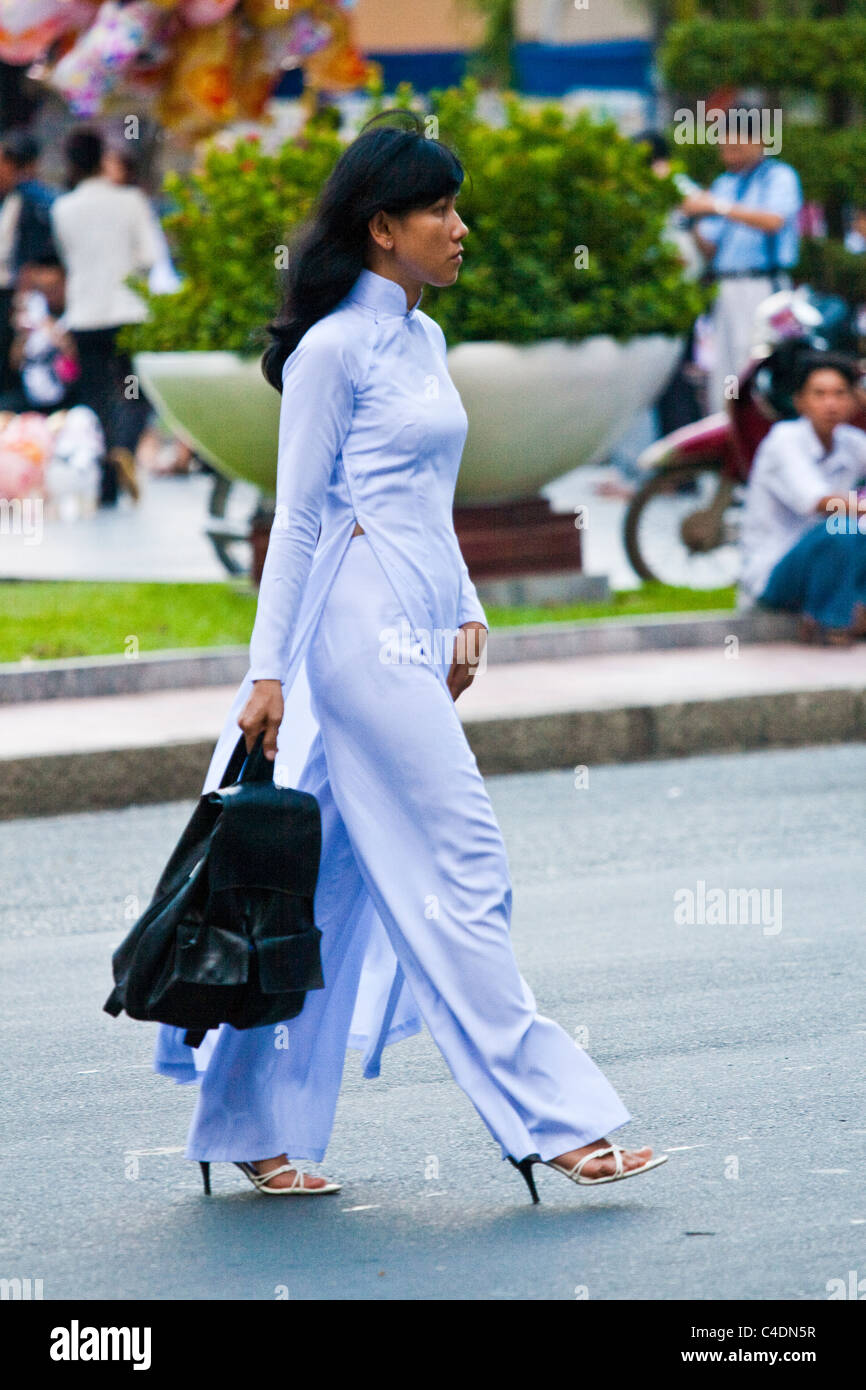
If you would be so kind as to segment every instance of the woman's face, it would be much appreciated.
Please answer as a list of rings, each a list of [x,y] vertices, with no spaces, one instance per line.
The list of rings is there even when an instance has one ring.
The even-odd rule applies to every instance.
[[[451,285],[456,281],[462,262],[462,241],[469,229],[461,219],[455,207],[457,194],[443,197],[428,207],[413,210],[400,216],[388,215],[389,235],[393,240],[394,263],[408,278],[439,287]]]

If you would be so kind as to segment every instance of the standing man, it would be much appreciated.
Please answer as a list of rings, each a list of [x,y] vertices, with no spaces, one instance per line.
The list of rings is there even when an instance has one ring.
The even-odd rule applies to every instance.
[[[687,196],[681,208],[687,216],[700,218],[693,231],[719,289],[713,314],[715,365],[710,379],[709,402],[711,411],[724,410],[731,395],[730,382],[743,370],[749,358],[755,313],[761,301],[790,283],[787,273],[796,265],[799,255],[798,216],[803,202],[800,181],[794,169],[777,158],[767,158],[760,134],[755,130],[731,132],[719,147],[725,172],[717,177],[709,191]]]
[[[64,147],[72,190],[56,199],[51,208],[54,237],[67,273],[66,308],[61,325],[69,329],[76,344],[81,372],[77,385],[79,402],[90,406],[100,419],[105,437],[100,505],[116,505],[118,494],[118,470],[131,494],[137,498],[134,453],[145,421],[138,400],[126,398],[127,379],[133,375],[131,359],[116,346],[117,333],[124,324],[143,321],[147,316],[147,304],[124,283],[129,274],[149,271],[159,255],[150,204],[141,189],[116,185],[103,171],[103,140],[97,131],[82,127],[70,133]]]

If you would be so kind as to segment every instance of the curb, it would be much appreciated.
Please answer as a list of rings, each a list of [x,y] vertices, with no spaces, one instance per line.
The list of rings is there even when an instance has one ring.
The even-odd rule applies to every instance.
[[[866,690],[837,688],[774,693],[706,700],[471,721],[463,725],[483,776],[690,756],[703,753],[736,752],[862,741],[866,727]],[[0,760],[0,820],[125,808],[133,805],[197,799],[213,752],[213,739],[112,750]]]
[[[492,630],[486,649],[487,664],[563,659],[579,656],[719,645],[734,635],[741,641],[789,641],[796,631],[796,619],[788,614],[754,609],[746,611],[731,610],[699,617],[692,615],[650,615],[629,619],[538,624]],[[0,663],[0,705],[58,698],[77,698],[209,686],[240,684],[248,668],[248,645],[202,650],[187,649],[144,653],[133,659],[122,656],[71,658],[56,661]]]

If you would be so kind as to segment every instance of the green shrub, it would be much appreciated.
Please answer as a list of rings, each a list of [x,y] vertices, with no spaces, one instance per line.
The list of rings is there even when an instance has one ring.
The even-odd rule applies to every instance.
[[[424,297],[452,345],[460,341],[492,339],[520,343],[555,337],[576,340],[602,332],[622,339],[641,333],[686,331],[706,303],[706,293],[684,278],[676,251],[663,237],[666,218],[681,198],[671,180],[660,180],[650,170],[645,151],[621,136],[611,122],[596,122],[584,113],[568,116],[554,102],[535,109],[511,94],[506,99],[506,120],[501,129],[487,125],[476,115],[474,84],[466,83],[460,88],[431,94],[440,137],[455,148],[468,174],[457,206],[470,229],[466,242],[467,254],[456,286],[443,290],[427,289]],[[586,247],[586,268],[575,268],[576,248]]]
[[[866,99],[866,16],[856,14],[844,16],[751,18],[735,21],[704,17],[672,25],[667,32],[660,56],[662,73],[672,90],[702,97],[718,88],[722,81],[727,87],[750,87],[758,81],[763,88],[782,90],[798,89],[822,94],[838,87]]]
[[[456,286],[445,290],[425,289],[424,308],[441,323],[450,344],[487,339],[522,343],[553,337],[577,340],[602,332],[623,339],[640,333],[682,333],[706,304],[706,292],[683,277],[676,251],[662,236],[666,218],[680,198],[672,182],[653,176],[644,153],[608,123],[596,123],[584,114],[569,117],[554,103],[536,109],[510,95],[503,127],[491,127],[477,113],[478,84],[469,79],[461,87],[431,94],[431,109],[439,123],[439,137],[455,149],[468,171],[458,206],[470,229],[466,259]],[[170,174],[165,185],[177,208],[164,221],[180,273],[190,278],[176,296],[150,296],[152,321],[124,331],[130,350],[226,349],[253,354],[265,344],[264,323],[272,316],[278,295],[273,251],[303,217],[342,148],[333,135],[317,132],[304,147],[292,141],[274,155],[265,155],[247,140],[230,152],[211,150],[202,172],[185,178]],[[576,249],[586,247],[586,268],[575,268]],[[412,93],[404,86],[399,99],[406,105]]]
[[[866,255],[859,255],[848,251],[843,244],[829,239],[804,238],[801,243],[801,253],[795,279],[825,293],[838,294],[852,305],[866,304]]]
[[[150,320],[124,329],[120,338],[130,351],[229,350],[252,355],[260,354],[269,339],[264,326],[273,315],[280,298],[277,248],[286,245],[290,231],[307,217],[314,200],[343,148],[335,132],[319,128],[300,141],[287,141],[273,154],[264,153],[256,140],[242,140],[230,150],[210,147],[201,170],[184,176],[170,170],[163,185],[175,208],[162,219],[177,270],[185,280],[177,294],[152,295],[141,280],[130,276],[130,282],[150,305]]]

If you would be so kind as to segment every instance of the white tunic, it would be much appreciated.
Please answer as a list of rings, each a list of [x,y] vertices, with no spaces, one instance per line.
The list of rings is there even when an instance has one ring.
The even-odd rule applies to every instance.
[[[359,520],[406,616],[413,643],[420,643],[443,682],[441,653],[454,631],[453,620],[488,622],[464,562],[453,525],[453,496],[469,420],[447,370],[445,337],[440,327],[416,305],[408,309],[403,288],[366,268],[339,306],[309,329],[284,365],[280,419],[275,517],[263,571],[250,647],[251,665],[234,699],[208,769],[202,792],[217,788],[241,733],[236,722],[257,678],[281,679],[285,701],[273,778],[284,785],[296,785],[318,728],[310,703],[304,660],[331,584]],[[377,915],[367,950],[349,1042],[364,1052],[364,1074],[377,1076],[382,1047],[420,1030],[421,1022],[408,989],[403,987],[395,1004],[391,989],[398,980],[396,956]],[[182,1042],[183,1030],[161,1027],[157,1069],[180,1080],[192,1080],[207,1064],[216,1034],[210,1033],[195,1055]]]

